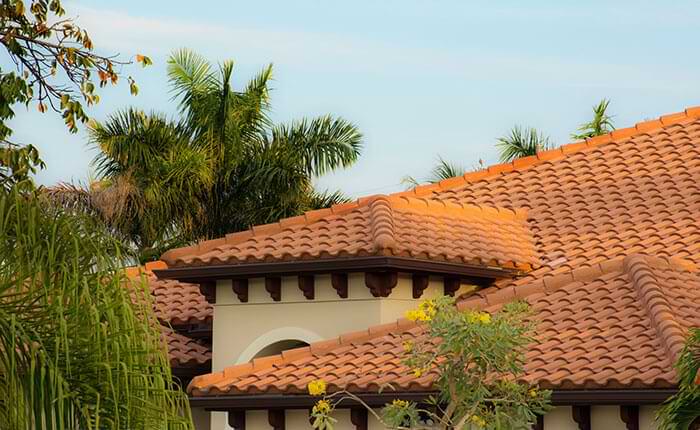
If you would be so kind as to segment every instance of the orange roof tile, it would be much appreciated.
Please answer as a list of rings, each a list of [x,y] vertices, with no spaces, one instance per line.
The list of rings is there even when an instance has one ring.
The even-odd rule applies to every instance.
[[[201,293],[198,285],[171,280],[158,279],[151,270],[164,269],[168,266],[162,261],[148,263],[143,267],[130,267],[126,269],[127,275],[133,278],[137,278],[143,273],[146,277],[150,291],[154,299],[154,306],[157,317],[162,322],[175,326],[192,324],[211,323],[214,309]]]
[[[176,368],[191,367],[207,364],[211,361],[211,353],[210,348],[197,342],[197,341],[186,336],[178,333],[166,326],[161,326],[161,334],[168,347],[168,354],[171,366]]]
[[[234,264],[250,262],[377,255],[401,256],[422,259],[506,267],[527,270],[540,264],[527,223],[525,210],[493,208],[486,205],[464,205],[458,202],[443,202],[435,200],[404,197],[375,196],[359,202],[321,211],[296,222],[286,220],[277,225],[254,227],[253,233],[247,232],[227,236],[224,241],[205,242],[195,247],[168,252],[164,256],[172,266],[192,266]]]
[[[536,339],[526,354],[525,380],[550,388],[667,388],[676,385],[676,374],[672,364],[683,342],[683,335],[687,327],[700,324],[700,276],[693,266],[674,260],[634,255],[595,264],[587,271],[575,270],[561,274],[547,282],[535,280],[514,290],[511,295],[496,287],[486,289],[459,304],[460,308],[478,308],[493,312],[514,297],[526,299],[532,307],[538,326]],[[437,374],[429,372],[416,379],[402,363],[403,341],[425,336],[424,327],[400,319],[397,323],[368,329],[364,334],[319,343],[195,378],[188,388],[191,394],[197,396],[246,393],[303,393],[309,381],[324,378],[332,391],[341,388],[359,392],[372,392],[388,382],[401,391],[424,391],[432,388]]]
[[[640,123],[633,127],[540,153],[536,156],[490,167],[484,170],[389,196],[390,201],[402,197],[421,198],[429,205],[441,202],[466,206],[485,206],[525,210],[536,248],[534,254],[542,264],[520,279],[498,281],[498,297],[506,298],[541,288],[552,290],[566,286],[570,289],[574,278],[582,282],[586,279],[603,288],[605,283],[621,286],[626,277],[595,279],[599,266],[606,275],[626,255],[642,253],[664,257],[677,256],[700,265],[700,108],[690,108],[684,112],[663,116],[658,120]],[[355,210],[368,202],[370,198],[281,221],[277,224],[255,228],[188,249],[173,250],[165,256],[172,260],[196,254],[205,254],[220,246],[238,245],[262,235],[282,234],[288,227],[315,230],[314,223]],[[695,291],[684,290],[676,280],[693,275],[655,270],[654,275],[666,294],[675,296],[684,307],[674,307],[680,327],[686,328],[697,313],[697,300],[688,297]],[[656,351],[673,352],[677,347],[675,325],[663,323],[653,331],[639,336],[657,340]],[[674,379],[668,357],[658,368],[646,367],[642,378],[649,383],[652,374],[669,384]],[[611,376],[611,368],[604,366],[587,370],[590,381]],[[627,347],[624,342],[614,342],[610,347],[614,353],[625,353]],[[565,374],[548,368],[555,381],[564,382]],[[611,332],[601,331],[597,341],[605,344]],[[585,361],[583,350],[578,349],[574,355]],[[558,351],[559,356],[569,357],[573,351]],[[285,252],[292,254],[301,250],[293,246]],[[631,379],[623,379],[621,384],[632,383]],[[641,310],[638,300],[633,306]],[[620,358],[630,362],[630,356]]]

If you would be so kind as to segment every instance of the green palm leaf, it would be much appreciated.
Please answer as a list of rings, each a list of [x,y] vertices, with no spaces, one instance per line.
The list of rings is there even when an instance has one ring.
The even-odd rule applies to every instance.
[[[550,139],[533,128],[523,128],[515,125],[507,135],[498,139],[497,144],[499,151],[499,155],[501,162],[508,162],[518,158],[529,156],[536,155],[538,151],[548,150],[551,145]]]
[[[4,245],[0,250],[0,362],[0,428],[15,429],[41,428],[50,429],[191,429],[188,403],[185,395],[174,384],[157,320],[153,314],[146,282],[129,282],[118,268],[121,254],[118,245],[107,236],[98,234],[100,230],[89,217],[51,210],[36,195],[20,194],[14,189],[0,192],[0,238]]]

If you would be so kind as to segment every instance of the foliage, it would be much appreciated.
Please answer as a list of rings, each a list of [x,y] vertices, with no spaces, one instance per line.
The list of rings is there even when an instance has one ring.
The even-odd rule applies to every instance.
[[[432,183],[437,183],[443,180],[463,175],[467,170],[467,169],[450,161],[445,160],[442,156],[438,156],[438,161],[432,169],[428,178],[423,182]],[[419,186],[422,182],[411,176],[407,176],[402,179],[402,183],[410,187]]]
[[[0,428],[23,429],[34,428],[67,429],[190,429],[191,425],[187,400],[184,394],[175,388],[145,280],[130,283],[118,267],[120,249],[110,238],[94,233],[99,231],[90,218],[50,209],[22,186],[0,191],[0,238],[4,246],[0,250],[0,366]]]
[[[90,129],[92,142],[102,151],[95,160],[100,180],[109,185],[121,180],[130,183],[143,206],[141,210],[128,213],[122,218],[125,226],[163,225],[163,230],[152,229],[149,241],[143,241],[139,246],[149,245],[171,236],[186,240],[216,237],[297,214],[310,209],[347,200],[339,193],[316,193],[311,185],[314,177],[355,162],[361,150],[361,135],[354,125],[342,119],[325,116],[275,126],[269,118],[269,84],[272,77],[272,66],[266,67],[240,90],[232,88],[233,62],[227,61],[215,69],[200,56],[187,49],[174,52],[168,62],[168,74],[173,95],[180,109],[180,119],[174,123],[154,114],[147,115],[130,111],[121,112]],[[146,236],[139,227],[134,229],[134,243]],[[146,129],[155,137],[144,134]]]
[[[579,140],[584,140],[589,138],[606,134],[614,130],[615,128],[612,121],[612,117],[607,114],[607,110],[610,100],[603,99],[599,104],[593,107],[594,118],[591,121],[583,124],[578,128],[578,133],[574,133],[571,135],[572,139]]]
[[[523,382],[519,379],[523,374],[525,348],[531,341],[534,328],[527,303],[515,302],[505,305],[499,312],[492,314],[476,310],[459,311],[452,298],[445,297],[422,303],[419,308],[408,312],[406,318],[424,324],[426,334],[404,342],[405,357],[404,362],[416,378],[429,373],[437,375],[434,383],[439,392],[437,396],[428,400],[424,406],[398,399],[383,408],[380,415],[370,408],[357,396],[346,391],[337,391],[326,395],[325,387],[318,391],[318,381],[308,387],[311,394],[324,396],[322,400],[331,407],[326,415],[316,414],[314,428],[333,428],[325,418],[340,401],[350,398],[363,404],[386,428],[495,429],[529,429],[539,414],[544,414],[549,408],[549,392]]]
[[[676,364],[676,368],[679,376],[679,391],[665,403],[659,412],[658,417],[661,429],[688,429],[700,416],[700,387],[698,373],[700,369],[700,328],[692,328]]]
[[[20,103],[27,105],[35,101],[39,112],[46,112],[49,108],[61,114],[70,132],[77,132],[77,124],[88,120],[83,104],[91,105],[99,102],[99,96],[96,91],[96,84],[101,87],[118,82],[120,75],[115,69],[128,63],[112,57],[101,56],[95,53],[93,43],[86,31],[75,24],[74,20],[65,18],[65,11],[60,0],[5,0],[0,3],[0,42],[5,48],[11,62],[15,65],[16,71],[0,71],[0,187],[8,188],[16,183],[26,183],[26,179],[39,168],[45,167],[33,145],[21,145],[8,141],[12,131],[5,122],[15,116],[14,105]],[[135,60],[145,66],[152,62],[148,57],[137,55]],[[134,79],[127,77],[131,91],[134,95],[138,90]]]
[[[550,139],[533,128],[523,128],[519,126],[514,126],[511,130],[509,134],[503,137],[499,138],[496,145],[499,150],[499,155],[501,162],[509,162],[515,159],[538,154],[537,152],[549,149],[551,145]]]

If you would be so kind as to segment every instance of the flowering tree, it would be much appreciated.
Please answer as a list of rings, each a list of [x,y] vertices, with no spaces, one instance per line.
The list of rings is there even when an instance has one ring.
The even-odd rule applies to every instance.
[[[494,314],[473,310],[459,311],[450,296],[424,302],[416,309],[407,312],[407,318],[425,326],[425,334],[404,342],[404,363],[417,378],[430,371],[436,374],[435,385],[439,393],[422,404],[397,399],[377,413],[355,395],[346,391],[326,392],[326,384],[323,380],[313,381],[308,387],[310,394],[322,397],[312,409],[313,427],[320,430],[331,430],[336,421],[331,414],[340,401],[349,398],[364,405],[385,427],[393,429],[528,429],[535,422],[537,415],[545,413],[549,408],[550,392],[522,382],[525,348],[532,340],[534,327],[527,304],[523,302],[512,302]]]

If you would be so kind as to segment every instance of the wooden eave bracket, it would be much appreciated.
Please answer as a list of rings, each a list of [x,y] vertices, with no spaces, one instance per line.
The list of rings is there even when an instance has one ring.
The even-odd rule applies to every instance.
[[[249,298],[248,294],[249,288],[249,284],[248,279],[232,279],[232,289],[234,293],[242,303],[247,303]]]
[[[393,289],[397,285],[398,275],[396,272],[365,272],[365,283],[374,297],[388,297]]]

